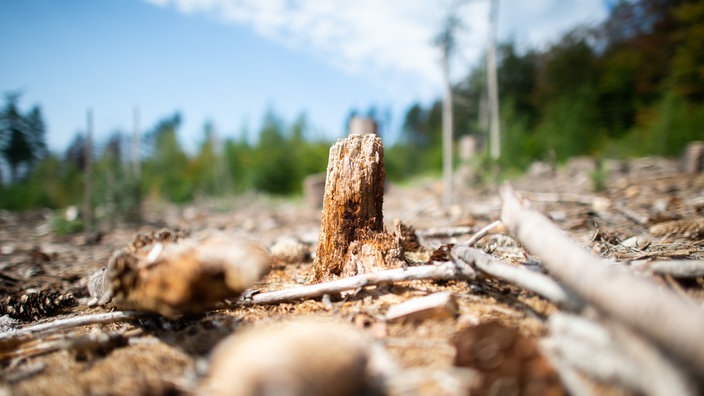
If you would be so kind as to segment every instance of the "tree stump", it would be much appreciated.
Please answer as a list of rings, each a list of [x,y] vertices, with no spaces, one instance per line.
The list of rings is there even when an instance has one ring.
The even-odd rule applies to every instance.
[[[313,267],[313,281],[323,281],[342,274],[346,275],[366,272],[363,267],[367,267],[370,260],[376,265],[390,256],[395,256],[396,243],[384,233],[383,216],[383,199],[385,174],[382,141],[377,135],[352,135],[347,138],[338,140],[330,150],[325,188],[320,235]],[[349,258],[349,254],[356,255],[361,254],[367,256],[366,260],[359,257]],[[355,249],[348,249],[353,242]]]
[[[684,171],[687,173],[696,174],[704,171],[704,141],[695,141],[689,143],[685,149],[684,158]]]

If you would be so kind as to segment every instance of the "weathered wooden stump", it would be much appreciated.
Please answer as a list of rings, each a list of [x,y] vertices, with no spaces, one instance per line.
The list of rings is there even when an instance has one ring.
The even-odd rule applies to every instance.
[[[685,150],[683,161],[684,169],[685,172],[693,174],[696,174],[704,171],[704,141],[693,141],[688,144]]]
[[[313,281],[323,281],[338,275],[350,275],[366,272],[369,266],[381,266],[391,258],[398,255],[396,239],[390,237],[384,233],[383,216],[382,212],[385,174],[382,141],[377,135],[352,135],[347,138],[338,140],[330,150],[326,181],[319,241],[313,267]]]
[[[350,136],[358,134],[362,135],[367,134],[372,134],[376,135],[378,131],[378,125],[376,121],[372,118],[363,117],[355,116],[350,121],[348,127]]]
[[[323,205],[323,201],[325,184],[325,174],[323,173],[310,175],[304,178],[303,183],[303,188],[305,200],[310,208],[320,209]]]

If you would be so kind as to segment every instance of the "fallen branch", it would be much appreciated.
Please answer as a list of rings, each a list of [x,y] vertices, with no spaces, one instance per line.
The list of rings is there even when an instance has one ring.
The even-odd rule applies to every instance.
[[[26,359],[30,357],[41,355],[61,349],[70,350],[78,355],[85,356],[91,353],[109,350],[126,342],[129,337],[142,334],[142,330],[138,328],[128,332],[111,332],[107,333],[100,330],[85,334],[52,334],[36,338],[31,338],[25,337],[21,340],[13,339],[14,345],[4,345],[0,344],[0,361],[4,361],[10,359]]]
[[[496,220],[478,231],[468,240],[463,244],[469,247],[473,246],[481,239],[485,236],[492,230],[502,225],[501,220]]]
[[[520,194],[525,196],[531,200],[531,201],[549,203],[573,203],[585,205],[592,205],[599,200],[603,200],[604,198],[597,196],[585,195],[570,193],[550,193],[528,192],[521,191]]]
[[[67,346],[67,338],[63,335],[57,333],[61,331],[81,326],[122,322],[154,315],[152,313],[132,311],[115,311],[104,313],[83,315],[66,318],[29,326],[19,329],[0,333],[0,361],[13,358],[33,356],[53,351]]]
[[[419,237],[429,239],[448,238],[466,235],[472,233],[472,228],[467,226],[461,226],[459,227],[433,228],[428,229],[423,231],[417,231],[416,233]]]
[[[461,263],[445,262],[439,264],[416,266],[412,267],[384,270],[372,273],[368,273],[326,282],[295,288],[255,294],[241,302],[248,304],[276,304],[284,302],[321,297],[326,294],[334,294],[349,290],[370,286],[412,280],[439,280],[472,279],[476,273],[470,267]]]
[[[704,374],[704,343],[699,341],[704,331],[704,313],[670,290],[644,278],[635,275],[623,267],[612,265],[581,248],[550,221],[537,211],[526,208],[518,199],[509,185],[501,189],[503,204],[501,218],[504,224],[523,246],[539,257],[549,272],[584,300],[612,316],[621,320],[642,334],[653,340],[673,355],[689,363],[695,373]]]
[[[43,332],[52,333],[71,328],[82,326],[98,324],[106,324],[133,320],[153,315],[153,313],[133,311],[115,311],[111,312],[84,315],[54,320],[49,322],[29,326],[19,329],[3,333],[0,333],[0,343],[10,339],[14,339],[29,336]]]
[[[704,260],[671,260],[669,261],[644,261],[632,262],[631,266],[639,270],[660,275],[670,275],[676,278],[694,278],[704,276]]]
[[[550,355],[558,358],[562,366],[569,366],[601,382],[615,382],[639,393],[647,395],[658,395],[667,394],[696,395],[695,386],[687,376],[667,359],[659,350],[623,326],[613,322],[604,325],[581,317],[557,312],[549,319],[550,336],[543,340],[542,346],[548,350]]]
[[[458,245],[453,248],[452,254],[453,258],[458,259],[477,268],[483,272],[510,282],[518,286],[534,292],[551,301],[563,307],[573,310],[578,310],[583,306],[583,302],[573,294],[563,288],[551,278],[541,273],[535,272],[522,267],[509,264],[478,249],[472,248],[462,245]]]

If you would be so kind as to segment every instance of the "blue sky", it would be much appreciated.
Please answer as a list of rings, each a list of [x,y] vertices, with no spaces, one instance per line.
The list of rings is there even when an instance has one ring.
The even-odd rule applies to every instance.
[[[415,101],[429,103],[442,91],[437,51],[430,43],[445,15],[449,0],[18,0],[4,0],[0,2],[0,92],[22,91],[20,106],[26,111],[34,104],[40,105],[46,119],[49,148],[62,153],[78,131],[85,130],[86,110],[93,110],[95,131],[98,143],[115,130],[131,131],[133,108],[139,107],[141,129],[148,130],[161,118],[180,110],[184,120],[180,133],[182,144],[193,152],[202,136],[203,125],[210,120],[221,137],[237,136],[245,128],[256,132],[266,109],[272,109],[290,123],[304,111],[315,135],[331,139],[341,137],[344,119],[353,107],[365,112],[371,104],[392,111],[391,135],[397,131],[406,107]],[[500,38],[513,37],[520,45],[543,46],[577,23],[596,23],[607,16],[606,0],[500,0]],[[488,2],[471,1],[457,9],[465,26],[460,38],[460,51],[453,62],[454,76],[460,76],[478,62],[486,43]]]

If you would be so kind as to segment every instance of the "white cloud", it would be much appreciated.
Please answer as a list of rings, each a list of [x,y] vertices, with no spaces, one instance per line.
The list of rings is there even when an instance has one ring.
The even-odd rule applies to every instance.
[[[558,39],[561,34],[581,24],[588,24],[602,21],[607,17],[608,11],[602,0],[534,0],[530,1],[508,0],[503,0],[501,4],[499,24],[502,37],[511,37],[521,44],[533,46],[541,46]]]
[[[440,82],[438,51],[431,43],[440,27],[450,0],[431,1],[423,0],[158,0],[143,0],[158,6],[172,7],[185,14],[207,14],[224,22],[249,26],[261,36],[295,49],[308,52],[350,73],[361,74],[383,81],[392,81],[398,76],[416,79],[421,91],[430,89],[436,92]],[[599,21],[607,15],[602,0],[502,0],[499,17],[500,38],[512,37],[520,44],[536,46],[558,38],[559,34],[581,22]],[[488,25],[488,1],[472,1],[457,9],[464,27],[459,37],[459,52],[455,64],[468,68],[476,64],[485,50]],[[467,70],[458,70],[457,76]]]

